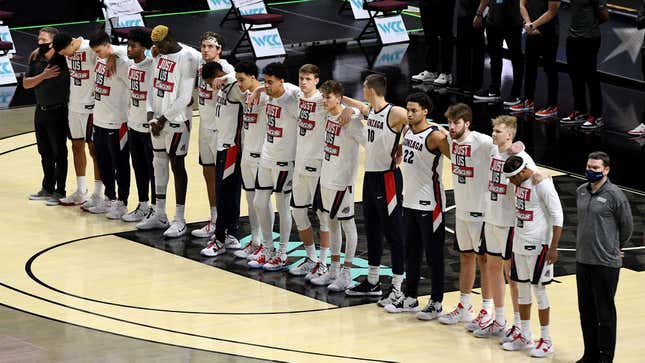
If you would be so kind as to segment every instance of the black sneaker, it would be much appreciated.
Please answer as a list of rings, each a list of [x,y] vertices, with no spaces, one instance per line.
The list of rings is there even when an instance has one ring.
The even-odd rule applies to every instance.
[[[500,93],[497,91],[485,90],[481,90],[474,94],[473,97],[475,101],[484,102],[493,102],[498,101],[502,98],[501,97]]]
[[[577,125],[582,124],[587,121],[588,115],[577,111],[572,111],[565,117],[560,120],[560,123],[566,125]]]
[[[378,303],[379,306],[384,307],[390,304],[394,304],[398,301],[403,299],[405,297],[403,293],[399,290],[398,290],[393,287],[392,287],[390,291],[386,294],[386,296],[379,300]]]
[[[365,278],[360,284],[353,287],[349,289],[345,290],[345,294],[349,296],[382,296],[382,291],[381,286],[379,281],[374,285],[370,283]]]

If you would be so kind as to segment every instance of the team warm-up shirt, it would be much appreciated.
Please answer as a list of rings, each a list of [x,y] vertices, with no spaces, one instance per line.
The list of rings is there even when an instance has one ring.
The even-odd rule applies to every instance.
[[[299,100],[298,123],[298,135],[295,168],[297,172],[313,176],[320,175],[323,154],[325,126],[324,123],[327,112],[324,110],[322,94],[317,90],[312,97],[306,98],[302,94]]]
[[[553,233],[552,226],[563,226],[563,213],[560,200],[551,178],[545,179],[536,185],[530,177],[526,181],[515,187],[516,207],[516,221],[513,245],[513,252],[519,254],[538,254],[541,250],[540,245],[550,245]]]
[[[89,40],[82,39],[80,48],[70,57],[66,57],[68,67],[70,76],[70,85],[69,110],[75,112],[91,112],[94,104],[94,70],[97,58],[95,54],[91,49],[89,45]]]
[[[370,109],[367,120],[367,143],[365,147],[365,163],[364,168],[366,172],[381,172],[396,169],[396,164],[393,155],[399,143],[400,134],[391,129],[388,122],[388,117],[393,106],[388,103],[383,109],[379,110]]]
[[[503,175],[503,167],[506,160],[510,155],[506,153],[499,153],[496,144],[491,148],[488,176],[488,181],[486,197],[485,222],[494,225],[502,227],[511,227],[515,225],[515,204],[514,185]],[[536,170],[537,168],[532,158],[526,152],[522,151],[516,155],[527,161],[527,165],[531,170]]]
[[[491,137],[472,130],[463,142],[458,142],[449,137],[449,141],[456,210],[456,217],[465,221],[483,220],[485,209],[485,197],[488,185],[487,180],[490,158],[490,153],[493,146]]]
[[[114,74],[110,74],[107,69],[105,59],[98,59],[95,65],[95,82],[94,95],[95,99],[94,116],[94,125],[105,128],[114,129],[118,129],[122,124],[128,120],[128,110],[130,81],[128,77],[129,70],[132,63],[129,59],[121,57],[116,57],[116,70]]]
[[[239,88],[236,81],[225,85],[217,92],[215,114],[218,133],[218,142],[217,151],[224,150],[241,143],[241,133],[243,108],[241,103],[235,100],[240,98],[239,96],[234,99],[231,94],[239,92]]]
[[[137,131],[146,133],[150,131],[147,119],[147,113],[146,106],[152,84],[153,59],[147,56],[142,62],[131,64],[128,74],[130,89],[130,101],[128,113],[128,126]]]
[[[289,162],[295,160],[298,127],[297,127],[299,95],[300,89],[293,85],[285,83],[285,91],[280,97],[276,98],[269,97],[265,107],[265,111],[267,119],[267,129],[265,142],[264,142],[261,155],[262,161],[266,161],[270,163],[281,162]]]
[[[200,128],[203,128],[211,130],[217,130],[215,111],[216,113],[216,108],[217,90],[213,90],[210,84],[202,79],[202,68],[205,63],[204,59],[200,59],[200,63],[198,71],[198,78],[197,82],[198,88],[198,106],[200,117]],[[234,67],[224,59],[218,60],[225,74],[229,74],[234,72]]]
[[[188,105],[190,102],[198,68],[198,64],[197,51],[187,46],[182,45],[182,49],[176,53],[163,55],[161,54],[154,58],[153,73],[153,84],[148,104],[148,111],[153,112],[155,119],[163,115],[170,123],[182,123],[192,118],[192,114]]]
[[[350,122],[343,127],[338,121],[340,114],[335,116],[328,114],[325,119],[324,136],[325,143],[320,182],[321,186],[334,190],[344,190],[349,186],[354,186],[358,168],[359,145],[366,145],[366,137],[363,124],[358,116],[353,116]]]
[[[403,179],[403,207],[413,209],[427,211],[432,211],[435,228],[443,221],[442,212],[445,208],[445,194],[442,182],[443,157],[439,150],[430,151],[427,146],[427,138],[434,132],[439,132],[437,128],[433,126],[415,134],[410,127],[404,136],[403,145],[403,157],[401,168]]]
[[[267,135],[267,119],[265,109],[269,97],[264,93],[261,93],[258,103],[251,106],[250,107],[243,102],[243,115],[242,119],[243,123],[243,137],[242,160],[257,160],[257,157],[261,154],[264,142]],[[245,92],[241,97],[240,102],[251,92]],[[257,156],[253,157],[251,155]]]

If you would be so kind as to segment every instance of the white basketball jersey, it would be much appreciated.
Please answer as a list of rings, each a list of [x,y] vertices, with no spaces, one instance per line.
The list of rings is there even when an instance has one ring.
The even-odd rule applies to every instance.
[[[388,122],[388,117],[393,106],[388,103],[384,108],[378,111],[371,109],[368,115],[367,124],[367,143],[365,149],[365,163],[364,168],[366,172],[378,172],[392,170],[396,169],[396,164],[393,158],[393,154],[398,146],[400,134],[391,129]]]
[[[267,133],[267,119],[265,111],[268,96],[264,93],[262,93],[258,102],[250,107],[246,103],[243,107],[243,149],[242,147],[243,154],[242,159],[250,158],[251,154],[260,155]]]
[[[500,154],[496,145],[494,145],[491,151],[490,158],[486,199],[485,222],[494,225],[504,227],[512,227],[515,223],[515,196],[513,192],[514,187],[503,174],[503,166],[506,160],[510,155],[506,153]],[[532,159],[526,152],[523,151],[516,155],[527,161],[527,166],[533,170],[537,169]]]
[[[226,85],[217,92],[215,114],[218,133],[218,151],[224,150],[236,145],[240,144],[241,140],[242,106],[239,102],[231,101],[229,95],[234,88],[239,89],[236,81]]]
[[[133,129],[140,132],[149,132],[147,117],[147,110],[146,105],[152,83],[152,78],[153,62],[152,58],[147,57],[143,61],[131,65],[128,74],[130,89],[130,101],[128,113],[128,126]]]
[[[343,126],[337,121],[339,115],[334,116],[328,115],[325,120],[325,142],[320,181],[321,186],[334,190],[344,190],[349,186],[354,186],[358,169],[359,149],[359,145],[366,145],[366,139],[363,124],[358,116],[353,116],[351,120],[347,125]]]
[[[423,131],[415,133],[410,129],[406,132],[403,142],[403,161],[401,165],[401,169],[404,182],[403,185],[403,206],[410,209],[429,211],[433,211],[433,220],[439,225],[443,219],[442,212],[445,208],[445,194],[442,182],[442,171],[443,157],[439,150],[431,151],[427,148],[427,137],[433,132],[438,132],[437,127],[430,127]]]
[[[299,100],[298,135],[295,165],[295,171],[313,176],[320,175],[320,172],[323,154],[325,125],[324,124],[326,113],[322,102],[323,98],[321,92],[317,91],[312,97],[308,98],[301,97]]]
[[[209,84],[202,79],[202,69],[204,62],[202,59],[198,71],[198,106],[200,117],[200,128],[211,130],[217,130],[215,113],[216,105],[216,97],[217,91],[213,90],[210,84]]]
[[[89,40],[82,39],[79,49],[70,57],[66,57],[69,70],[70,80],[69,110],[75,112],[91,112],[94,104],[94,70],[97,58],[95,54],[91,49],[89,45]]]
[[[483,220],[485,209],[485,198],[487,187],[487,180],[490,158],[490,151],[493,146],[491,137],[472,130],[463,142],[458,142],[449,138],[451,154],[451,166],[453,179],[455,203],[456,207],[456,217],[463,220]]]
[[[95,98],[94,119],[94,124],[100,127],[112,129],[119,129],[122,123],[127,122],[128,118],[129,90],[130,82],[128,76],[129,70],[132,63],[121,58],[116,58],[116,74],[110,74],[107,69],[105,59],[98,59],[95,65],[95,85],[94,94]]]
[[[280,97],[276,98],[269,97],[265,107],[265,111],[267,119],[267,126],[266,139],[263,145],[262,153],[261,157],[263,161],[274,162],[287,162],[295,160],[298,126],[297,122],[298,116],[299,88],[285,87],[285,91]]]
[[[558,195],[551,178],[546,179],[535,185],[531,177],[519,185],[515,187],[515,196],[516,218],[515,231],[513,243],[513,252],[520,254],[536,254],[540,252],[539,246],[543,244],[550,245],[552,237],[552,226],[562,226],[563,218],[563,214],[562,209]]]

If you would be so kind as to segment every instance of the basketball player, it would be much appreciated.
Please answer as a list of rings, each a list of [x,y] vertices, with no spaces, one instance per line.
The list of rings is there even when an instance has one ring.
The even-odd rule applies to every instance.
[[[289,206],[296,149],[298,122],[298,107],[300,88],[285,82],[288,71],[285,65],[281,63],[270,63],[264,69],[265,91],[269,97],[265,109],[267,120],[267,128],[266,139],[263,145],[256,181],[254,203],[262,234],[263,249],[248,262],[250,268],[263,268],[269,271],[279,271],[286,268],[287,260],[286,250],[292,226],[291,215]],[[270,200],[271,194],[275,194],[276,205],[280,219],[280,248],[274,252],[272,233],[272,210]]]
[[[428,305],[416,316],[421,320],[431,320],[437,318],[442,312],[444,271],[444,250],[445,224],[443,213],[445,206],[445,195],[442,183],[443,157],[442,153],[449,154],[446,136],[425,120],[432,107],[432,102],[425,93],[415,93],[408,96],[406,102],[407,115],[409,126],[404,136],[403,145],[403,160],[401,168],[404,181],[403,190],[403,214],[406,224],[406,286],[404,294],[397,301],[385,306],[385,310],[391,313],[420,311],[418,300],[418,285],[420,278],[420,266],[424,252],[432,274],[432,290]]]
[[[491,150],[488,177],[488,182],[485,203],[484,230],[486,245],[486,257],[487,275],[495,307],[494,314],[495,318],[489,324],[474,331],[476,337],[485,337],[506,335],[508,340],[519,327],[520,321],[517,306],[517,285],[509,279],[515,315],[515,321],[509,332],[505,334],[506,321],[504,308],[505,296],[504,261],[509,261],[509,267],[512,254],[512,245],[514,232],[515,216],[514,208],[515,196],[507,178],[503,174],[503,167],[504,163],[510,155],[510,151],[517,128],[517,119],[512,116],[499,116],[492,121],[492,138],[494,146]],[[526,160],[529,168],[536,170],[535,164],[531,158],[525,151],[516,154]]]
[[[188,178],[185,166],[185,157],[187,153],[190,133],[190,116],[188,106],[190,104],[198,66],[199,53],[192,48],[178,44],[169,28],[164,25],[158,25],[152,30],[151,39],[159,54],[154,59],[153,87],[147,107],[154,154],[153,161],[157,203],[155,213],[149,216],[136,226],[140,229],[168,228],[164,231],[164,237],[178,237],[187,233],[184,214]],[[169,177],[168,162],[173,170],[176,199],[176,210],[175,217],[169,228],[166,214],[166,190]]]
[[[404,273],[402,199],[402,179],[401,172],[396,164],[395,158],[403,128],[407,125],[407,113],[404,108],[392,105],[385,100],[387,81],[385,76],[378,74],[368,75],[363,84],[363,94],[369,106],[359,101],[344,97],[345,104],[358,109],[367,117],[367,143],[365,149],[365,168],[363,191],[363,199],[367,232],[369,266],[367,279],[347,291],[348,296],[382,296],[382,291],[379,280],[379,270],[383,249],[383,236],[387,239],[391,249],[392,268],[393,272],[391,293],[377,303],[382,307],[399,300],[402,295],[401,288]]]
[[[219,62],[224,73],[231,73],[235,70],[226,60],[220,58],[224,43],[223,36],[212,32],[208,31],[202,34],[200,42],[201,48],[201,56],[198,79],[198,107],[200,116],[199,133],[199,162],[202,167],[203,174],[206,186],[210,209],[210,221],[201,228],[193,230],[190,234],[199,238],[210,238],[215,232],[215,227],[218,216],[216,198],[216,168],[218,140],[217,142],[218,130],[216,119],[217,91],[212,88],[210,83],[204,80],[202,76],[202,66],[208,62]]]
[[[324,285],[332,292],[348,291],[352,286],[351,267],[357,244],[357,232],[354,217],[354,186],[358,168],[359,144],[364,146],[366,142],[366,136],[364,132],[364,126],[358,115],[353,115],[348,123],[343,126],[338,120],[344,107],[341,102],[343,95],[342,85],[338,81],[328,80],[321,85],[324,108],[328,113],[324,119],[325,144],[320,176],[320,189],[323,213],[319,214],[322,224],[328,224],[330,229],[332,250],[331,259],[331,267],[322,275],[313,274],[310,281],[316,285]],[[341,232],[341,226],[345,234],[346,241],[343,268],[340,268],[340,253],[342,241]],[[325,261],[321,260],[321,266],[326,266]]]
[[[96,62],[96,56],[91,50],[89,41],[81,37],[73,38],[68,33],[62,32],[54,36],[53,45],[56,52],[66,57],[70,75],[69,118],[69,137],[72,143],[72,149],[77,182],[77,190],[72,194],[59,200],[60,205],[71,206],[84,204],[83,209],[87,210],[103,199],[103,184],[100,177],[100,172],[95,157],[92,139],[92,128],[94,101],[93,93],[94,87],[94,69]],[[87,143],[90,154],[93,160],[94,170],[94,192],[86,203],[87,183],[85,174],[87,161],[85,151],[85,143]]]
[[[206,256],[216,256],[226,252],[226,248],[233,249],[240,249],[240,244],[238,238],[239,230],[240,198],[242,182],[240,167],[242,118],[243,112],[242,108],[245,98],[237,84],[237,80],[232,82],[224,83],[217,93],[215,113],[216,123],[218,130],[216,172],[217,208],[226,212],[218,215],[216,225],[215,234],[201,253]],[[216,62],[208,62],[203,66],[201,76],[208,84],[225,75],[221,64]]]
[[[154,180],[152,144],[149,129],[146,106],[152,84],[153,60],[144,53],[153,45],[149,35],[138,27],[129,32],[128,37],[127,56],[134,62],[130,67],[128,74],[130,89],[130,102],[128,112],[128,139],[132,164],[134,170],[139,202],[134,210],[122,216],[122,220],[129,222],[139,222],[148,214],[153,213],[152,209],[156,202],[154,190],[155,185]],[[150,190],[153,194],[149,198]]]
[[[128,78],[128,74],[131,61],[124,57],[116,57],[116,67],[113,73],[107,70],[106,62],[109,57],[115,54],[115,47],[110,42],[110,37],[102,30],[90,37],[90,46],[97,56],[97,60],[94,71],[95,86],[94,90],[95,104],[94,113],[93,136],[97,161],[105,187],[105,194],[108,200],[102,200],[88,210],[92,213],[107,213],[107,219],[120,219],[127,211],[130,183],[130,174],[128,132],[128,99],[130,82]],[[118,200],[115,185],[115,179],[118,186]]]
[[[530,180],[534,172],[527,165],[527,161],[520,156],[511,156],[506,161],[503,168],[504,174],[515,186],[516,220],[513,249],[511,276],[518,284],[519,294],[518,298],[521,320],[521,331],[514,335],[512,341],[502,344],[504,350],[512,351],[530,349],[530,355],[534,357],[544,357],[553,353],[554,349],[549,330],[550,308],[545,286],[553,280],[553,265],[558,259],[557,248],[561,235],[563,223],[563,213],[559,197],[551,178],[547,178],[536,184]],[[533,341],[530,328],[531,286],[536,297],[541,328],[541,338],[536,346]]]

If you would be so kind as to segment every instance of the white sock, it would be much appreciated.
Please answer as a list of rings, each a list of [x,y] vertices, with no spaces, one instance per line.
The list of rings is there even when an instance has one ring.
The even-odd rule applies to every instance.
[[[326,264],[328,253],[329,255],[329,247],[321,247],[320,250],[320,254],[319,261],[323,263],[324,264]]]
[[[345,233],[345,253],[344,260],[345,264],[351,266],[351,262],[352,262],[356,252],[357,242],[357,232],[356,225],[354,219],[340,221],[341,223],[342,229]]]
[[[276,206],[280,220],[279,226],[280,238],[280,245],[279,252],[281,255],[286,253],[292,227],[292,217],[290,209],[290,199],[291,195],[283,193],[275,193]]]
[[[521,320],[520,326],[521,325],[520,329],[523,336],[527,339],[531,339],[532,337],[532,335],[530,329],[530,320]]]
[[[483,309],[486,310],[487,314],[491,314],[493,310],[493,299],[483,299],[482,301]]]
[[[157,198],[156,203],[156,208],[155,212],[161,219],[165,219],[167,218],[166,209],[166,200],[163,198]]]
[[[545,325],[541,326],[541,338],[545,340],[551,340],[550,333],[550,326],[548,325]]]
[[[149,203],[148,201],[144,201],[139,203],[140,209],[146,212],[148,211],[149,207]]]
[[[185,205],[183,205],[177,204],[176,207],[175,220],[185,222],[184,211],[185,213]]]
[[[369,265],[368,268],[368,275],[367,279],[370,284],[375,285],[379,282],[379,270],[380,266],[373,266]]]
[[[100,180],[95,180],[94,185],[94,189],[93,194],[96,196],[102,196],[104,192],[104,186],[102,181]]]
[[[332,274],[332,276],[338,276],[338,274],[340,270],[340,261],[332,261],[331,263],[330,270]]]
[[[495,321],[500,325],[504,325],[506,321],[505,314],[505,310],[503,306],[501,307],[495,307],[494,312],[495,310]]]
[[[315,246],[313,243],[312,245],[308,245],[310,246],[305,245],[306,254],[309,259],[315,262],[317,262],[316,251]]]
[[[514,325],[518,327],[520,326],[521,322],[521,320],[519,312],[514,312]]]
[[[217,208],[215,207],[211,207],[210,210],[210,220],[212,224],[216,224],[215,223],[217,219]]]
[[[83,194],[87,192],[87,183],[86,176],[77,176],[77,192],[82,193],[84,193]]]
[[[469,305],[470,307],[470,293],[460,293],[460,302],[464,308],[468,308]]]
[[[401,288],[403,280],[403,275],[398,274],[394,274],[392,278],[392,282],[393,288],[394,288],[399,291],[401,291]]]

